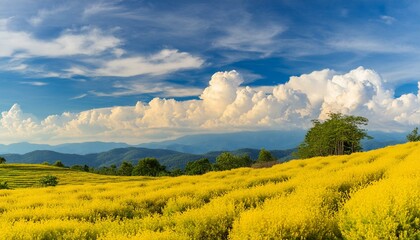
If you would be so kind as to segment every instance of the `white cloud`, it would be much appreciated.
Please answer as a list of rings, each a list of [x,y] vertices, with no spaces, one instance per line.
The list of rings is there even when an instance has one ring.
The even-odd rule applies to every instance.
[[[384,15],[380,17],[381,21],[382,21],[386,24],[388,25],[392,25],[396,20],[395,18],[390,16]]]
[[[278,49],[279,45],[278,41],[275,41],[275,37],[286,30],[285,27],[278,25],[273,25],[261,27],[262,26],[253,27],[251,23],[244,24],[225,28],[225,35],[221,37],[214,42],[214,46],[224,48],[242,51],[255,52],[262,53],[265,55],[270,55],[274,51]]]
[[[112,3],[98,2],[100,3],[94,3],[88,6],[84,9],[83,14],[84,17],[88,17],[99,14],[105,14],[109,12],[113,12],[116,11],[121,10],[121,8],[117,6],[116,6]]]
[[[19,83],[29,85],[36,86],[44,86],[48,85],[48,83],[36,81],[32,82],[21,82]]]
[[[101,68],[95,70],[92,74],[96,76],[108,76],[127,77],[146,74],[155,75],[159,75],[185,69],[199,68],[204,62],[201,58],[193,56],[191,54],[172,49],[164,49],[157,53],[149,56],[140,56],[125,58],[121,58],[105,62]]]
[[[48,17],[61,13],[67,9],[62,7],[61,8],[51,9],[43,9],[39,10],[35,16],[31,17],[28,21],[31,25],[36,26],[37,26],[44,22]]]
[[[80,55],[96,55],[115,48],[121,44],[121,40],[97,28],[85,27],[79,30],[66,30],[61,35],[54,39],[48,40],[41,40],[36,38],[29,33],[21,31],[12,31],[4,27],[3,26],[0,30],[0,57],[15,57],[22,58],[43,56],[44,57],[58,57]]]
[[[270,93],[242,86],[243,78],[235,71],[214,73],[207,88],[203,90],[199,100],[177,101],[173,99],[156,98],[147,103],[137,102],[135,106],[115,107],[89,110],[78,113],[66,113],[50,116],[39,122],[33,117],[26,114],[16,105],[1,114],[0,138],[11,141],[34,141],[54,143],[59,142],[91,141],[95,140],[122,141],[133,143],[154,140],[196,132],[231,131],[235,130],[308,128],[311,124],[309,120],[317,118],[323,119],[329,111],[337,111],[347,114],[366,116],[370,121],[369,128],[381,130],[407,130],[420,123],[420,94],[405,94],[397,98],[393,97],[393,90],[384,87],[382,78],[374,71],[360,67],[344,74],[340,74],[328,69],[290,78],[289,82],[273,87]]]
[[[418,52],[418,48],[409,44],[401,43],[401,41],[398,43],[392,40],[376,39],[372,37],[366,36],[353,37],[351,36],[346,36],[343,38],[338,38],[327,41],[327,45],[337,50],[342,51],[346,51],[366,53],[409,53]]]
[[[91,91],[91,93],[97,96],[102,97],[112,97],[129,96],[143,94],[154,94],[158,95],[162,97],[183,97],[196,96],[201,95],[202,89],[190,87],[181,86],[179,85],[161,82],[154,82],[136,81],[122,84],[120,83],[114,84],[114,88],[119,89],[112,92],[103,92]]]
[[[86,94],[83,94],[70,98],[70,100],[75,100],[84,98],[88,95]]]

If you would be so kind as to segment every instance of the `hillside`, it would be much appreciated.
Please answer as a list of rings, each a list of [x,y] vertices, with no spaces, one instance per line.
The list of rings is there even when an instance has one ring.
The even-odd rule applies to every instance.
[[[184,169],[187,162],[197,160],[201,158],[208,158],[211,162],[215,162],[216,157],[222,152],[212,152],[205,154],[195,154],[183,153],[175,151],[162,149],[153,149],[129,147],[130,148],[119,148],[104,152],[84,155],[59,153],[54,151],[40,150],[35,151],[21,155],[17,154],[8,154],[2,155],[11,163],[41,163],[46,162],[53,163],[58,160],[62,161],[67,166],[77,165],[82,165],[86,164],[93,167],[109,166],[113,164],[120,165],[122,161],[130,161],[136,164],[139,159],[147,157],[155,157],[164,165],[169,169],[179,168]],[[251,158],[256,159],[260,150],[256,149],[240,149],[231,152],[239,155],[248,154]],[[289,158],[293,150],[275,150],[271,153],[281,160],[285,160]]]
[[[59,185],[75,185],[89,183],[94,183],[98,184],[100,183],[119,182],[143,179],[152,179],[147,177],[140,177],[108,176],[78,171],[70,169],[38,164],[5,164],[0,166],[0,182],[7,182],[10,188],[17,188],[40,187],[38,183],[42,176],[53,175],[59,177]]]
[[[383,149],[343,156],[320,157],[304,160],[295,160],[263,169],[244,168],[221,172],[211,172],[201,176],[190,176],[155,178],[132,177],[126,178],[103,176],[98,181],[98,175],[75,172],[60,175],[60,183],[58,187],[0,190],[0,239],[218,239],[357,239],[418,239],[420,235],[420,142],[387,147]],[[20,166],[26,168],[31,165],[7,165],[0,165],[1,176],[8,175],[7,180],[12,184],[22,173],[9,174]],[[40,175],[56,168],[36,165],[36,169],[25,169],[25,176],[35,179]]]

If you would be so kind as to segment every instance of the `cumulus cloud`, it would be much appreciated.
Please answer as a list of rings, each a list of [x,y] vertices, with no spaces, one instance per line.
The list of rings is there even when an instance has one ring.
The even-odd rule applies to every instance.
[[[309,128],[311,119],[324,119],[329,112],[341,112],[345,114],[360,115],[370,119],[369,128],[381,130],[407,130],[420,123],[420,81],[418,94],[405,94],[395,99],[392,90],[384,86],[382,77],[372,70],[361,67],[344,74],[340,74],[328,69],[290,78],[287,83],[272,87],[271,92],[261,91],[241,85],[244,81],[240,74],[235,71],[215,73],[210,79],[208,87],[203,90],[199,99],[183,101],[172,99],[155,98],[148,103],[138,102],[133,106],[123,106],[88,110],[78,113],[66,113],[50,116],[40,121],[24,113],[17,104],[1,114],[0,136],[4,139],[19,140],[37,140],[41,142],[62,142],[98,140],[107,141],[121,141],[136,143],[179,136],[190,133],[241,130]]]

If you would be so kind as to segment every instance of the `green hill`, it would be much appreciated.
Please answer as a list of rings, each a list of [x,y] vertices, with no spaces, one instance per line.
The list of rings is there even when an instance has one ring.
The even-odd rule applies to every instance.
[[[21,155],[17,154],[7,154],[3,155],[9,163],[40,163],[47,162],[51,164],[58,160],[62,161],[66,166],[79,165],[83,165],[85,164],[96,168],[97,167],[109,166],[113,164],[120,165],[122,161],[129,161],[135,163],[140,159],[148,157],[152,157],[156,158],[169,169],[179,168],[184,169],[187,162],[193,161],[202,158],[208,158],[211,162],[215,162],[216,157],[222,152],[212,152],[205,154],[195,154],[183,153],[175,151],[162,149],[154,149],[129,147],[127,148],[118,148],[108,151],[100,153],[82,155],[74,154],[68,154],[45,150],[41,150],[35,151]],[[247,154],[254,160],[258,157],[259,149],[240,149],[231,152],[238,155]],[[288,159],[292,151],[293,150],[273,150],[273,155],[282,160]]]

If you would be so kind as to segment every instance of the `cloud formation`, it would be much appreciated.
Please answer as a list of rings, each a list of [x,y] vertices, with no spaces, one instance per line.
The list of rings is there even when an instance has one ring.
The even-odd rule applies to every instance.
[[[369,128],[381,130],[407,130],[420,123],[420,94],[405,94],[397,98],[393,97],[393,90],[385,88],[382,77],[373,70],[360,67],[344,74],[340,74],[328,69],[290,78],[287,83],[272,87],[272,91],[268,93],[240,85],[245,82],[237,71],[215,73],[197,100],[179,101],[172,99],[155,98],[148,103],[137,102],[135,106],[122,106],[89,110],[78,113],[64,113],[60,115],[52,115],[40,121],[22,111],[17,103],[1,115],[0,137],[11,142],[28,140],[51,143],[100,140],[101,141],[121,141],[133,143],[169,138],[191,133],[240,130],[275,129],[307,128],[311,125],[310,120],[315,118],[324,119],[329,112],[341,112],[345,114],[360,115],[370,119]]]
[[[21,31],[8,30],[7,25],[8,21],[3,19],[0,25],[0,53],[0,57],[16,57],[20,58],[37,57],[60,57],[80,55],[96,55],[108,50],[117,48],[121,44],[121,40],[97,28],[85,27],[79,30],[67,30],[62,33],[56,38],[48,40],[44,40],[38,39],[29,33]]]
[[[188,53],[172,49],[164,49],[148,57],[140,56],[125,58],[120,58],[106,62],[103,66],[91,73],[96,76],[107,76],[128,77],[147,74],[154,75],[159,75],[184,69],[199,68],[204,62],[201,58],[192,56]]]

